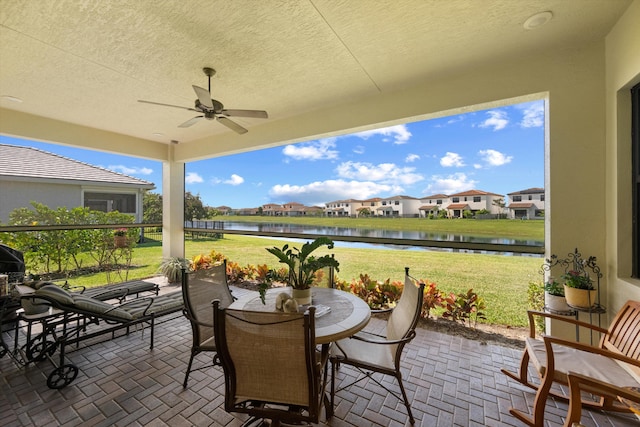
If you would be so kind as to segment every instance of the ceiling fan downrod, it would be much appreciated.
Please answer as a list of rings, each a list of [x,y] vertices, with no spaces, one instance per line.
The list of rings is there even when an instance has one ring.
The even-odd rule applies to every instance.
[[[216,70],[212,68],[208,67],[204,67],[203,70],[203,71],[208,77],[208,88],[210,94],[211,92],[211,77],[215,75],[216,74]]]

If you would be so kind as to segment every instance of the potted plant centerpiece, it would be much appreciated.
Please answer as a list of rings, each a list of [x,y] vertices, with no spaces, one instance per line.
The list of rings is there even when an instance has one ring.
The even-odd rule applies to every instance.
[[[339,262],[329,254],[317,257],[310,254],[320,247],[325,246],[330,250],[335,246],[332,240],[326,237],[318,237],[312,243],[306,242],[300,249],[285,244],[282,248],[274,247],[265,249],[278,258],[279,262],[287,265],[289,269],[288,280],[287,278],[288,285],[292,287],[292,296],[300,305],[311,304],[311,287],[315,278],[316,272],[326,267],[332,267],[339,272]]]
[[[544,286],[544,299],[545,307],[552,312],[564,313],[572,311],[570,306],[567,304],[563,285],[557,282],[553,277],[549,277],[549,279]]]
[[[597,290],[594,288],[592,280],[586,271],[570,270],[562,276],[565,282],[564,287],[565,297],[569,305],[573,307],[589,309],[595,305],[597,301]]]

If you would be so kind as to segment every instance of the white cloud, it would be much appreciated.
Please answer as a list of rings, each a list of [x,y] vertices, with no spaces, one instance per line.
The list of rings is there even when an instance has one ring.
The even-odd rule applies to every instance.
[[[352,151],[356,154],[364,154],[365,152],[365,147],[361,145],[357,145]]]
[[[509,121],[506,112],[498,110],[492,110],[485,113],[490,116],[490,117],[480,124],[479,126],[483,128],[493,128],[494,132],[503,129],[508,125]]]
[[[227,184],[235,186],[242,184],[244,182],[244,178],[236,174],[232,174],[230,178],[230,179],[224,181],[225,184]]]
[[[362,181],[373,181],[391,185],[410,185],[423,180],[423,176],[414,172],[415,167],[399,167],[392,163],[384,163],[376,165],[364,162],[355,162],[349,161],[341,164],[335,169],[340,178],[354,179]]]
[[[153,169],[142,167],[129,167],[122,165],[110,165],[105,169],[107,169],[124,174],[129,175],[149,175],[153,173]]]
[[[452,194],[472,189],[476,186],[477,181],[470,179],[465,173],[456,173],[448,176],[434,175],[430,178],[431,183],[423,191],[424,195],[441,194],[439,193],[448,194]]]
[[[393,138],[393,143],[398,145],[407,143],[412,135],[408,130],[405,124],[401,125],[397,125],[384,128],[360,132],[353,135],[363,139],[367,139],[372,136],[377,135],[381,135]],[[385,138],[384,141],[389,141],[389,138]]]
[[[508,156],[498,151],[490,149],[486,150],[480,150],[478,153],[484,163],[489,166],[501,166],[505,164],[510,163],[514,156]]]
[[[283,150],[283,154],[296,160],[308,160],[313,161],[327,159],[338,159],[338,150],[332,150],[336,145],[334,137],[311,142],[292,145],[287,145]]]
[[[410,154],[405,158],[405,162],[410,163],[420,159],[420,156],[416,154]]]
[[[340,179],[334,180],[319,181],[304,185],[292,185],[288,184],[276,185],[270,189],[269,194],[272,201],[276,203],[285,203],[294,201],[308,205],[322,205],[329,201],[347,199],[353,198],[358,199],[364,199],[378,195],[379,193],[390,192],[395,194],[398,188],[388,185],[381,184],[369,181],[349,181]]]
[[[190,172],[186,174],[185,179],[185,183],[188,184],[201,183],[203,182],[203,178],[198,174],[194,172]]]
[[[447,152],[445,156],[440,159],[440,165],[444,167],[461,167],[465,166],[463,159],[459,154],[451,152]]]
[[[520,126],[524,128],[541,127],[544,125],[544,105],[543,101],[539,101],[531,104],[526,105],[523,111],[523,116],[521,121]]]

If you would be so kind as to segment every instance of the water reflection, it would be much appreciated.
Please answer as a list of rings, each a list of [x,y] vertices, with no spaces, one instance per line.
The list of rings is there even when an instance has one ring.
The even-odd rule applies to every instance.
[[[432,233],[417,231],[395,230],[360,228],[352,228],[290,224],[247,222],[230,222],[224,221],[223,226],[226,230],[251,231],[275,233],[289,233],[317,235],[326,235],[352,237],[388,238],[415,240],[432,240],[446,242],[458,242],[515,245],[520,245],[536,247],[543,247],[544,241],[514,239],[502,237],[483,237],[460,234],[442,233]],[[209,223],[207,228],[212,228]]]

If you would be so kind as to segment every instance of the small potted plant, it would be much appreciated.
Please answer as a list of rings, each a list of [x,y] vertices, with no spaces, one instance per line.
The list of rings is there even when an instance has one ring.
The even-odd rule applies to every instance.
[[[329,249],[333,249],[334,245],[333,241],[326,237],[318,237],[312,243],[306,242],[301,249],[294,247],[290,247],[286,243],[282,248],[274,247],[265,249],[278,258],[279,262],[287,265],[289,269],[287,281],[288,285],[292,287],[292,296],[300,305],[311,304],[311,287],[314,282],[316,272],[326,267],[332,267],[339,272],[339,263],[335,258],[330,255],[324,255],[320,257],[316,257],[310,254],[323,245]]]
[[[119,228],[114,231],[114,246],[117,248],[123,248],[127,246],[127,231],[129,231],[125,228]]]
[[[182,276],[182,269],[189,270],[191,263],[188,259],[177,257],[171,257],[161,263],[160,267],[160,271],[167,279],[169,283],[177,283],[181,281]]]
[[[544,288],[545,293],[544,296],[545,308],[552,312],[564,313],[571,312],[571,307],[567,304],[563,285],[556,281],[553,277],[549,277],[549,280],[545,283]]]
[[[569,270],[561,277],[564,281],[564,290],[567,303],[572,307],[589,309],[594,306],[597,300],[597,292],[589,275],[585,271]]]

